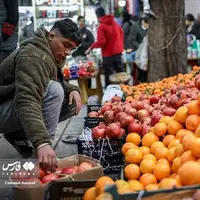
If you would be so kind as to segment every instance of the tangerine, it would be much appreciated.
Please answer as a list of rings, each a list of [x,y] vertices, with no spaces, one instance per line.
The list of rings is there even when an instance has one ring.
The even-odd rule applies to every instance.
[[[144,188],[144,187],[139,181],[135,180],[130,180],[132,181],[128,181],[130,182],[128,183],[130,188],[134,191],[143,190]]]
[[[190,115],[186,120],[185,124],[187,129],[193,132],[195,132],[195,131],[199,125],[200,123],[200,116],[196,115]]]
[[[152,173],[154,168],[156,164],[153,160],[143,160],[140,164],[140,170],[142,174],[148,173]]]
[[[125,161],[130,164],[139,164],[142,160],[143,156],[140,150],[138,149],[131,149],[127,151],[125,155]]]
[[[185,162],[192,161],[196,161],[195,157],[193,156],[191,151],[189,150],[185,152],[184,152],[181,157],[181,161],[183,165]]]
[[[190,150],[191,147],[193,143],[196,138],[193,134],[189,135],[191,134],[184,136],[183,141],[182,139],[182,143],[184,150],[185,151]]]
[[[157,141],[153,143],[150,148],[151,152],[151,153],[155,155],[156,150],[159,148],[165,147],[164,146],[164,144],[162,142],[158,141]]]
[[[150,132],[145,135],[144,136],[142,139],[142,146],[146,146],[149,147],[155,142],[159,140],[158,136],[157,136],[153,133]]]
[[[175,187],[176,185],[176,180],[172,178],[165,178],[164,180],[163,178],[159,184],[159,189],[170,189]]]
[[[173,135],[166,135],[163,139],[163,141],[162,141],[166,148],[167,147],[168,147],[169,144],[172,139],[175,139],[175,136]]]
[[[161,123],[165,123],[164,124],[168,125],[168,123],[173,119],[169,116],[163,116],[160,120],[159,122]]]
[[[158,190],[158,185],[156,184],[150,184],[146,186],[145,189],[145,190],[149,191]]]
[[[158,160],[164,158],[168,157],[167,156],[168,150],[169,149],[165,147],[161,147],[157,149],[155,153],[155,155]]]
[[[140,148],[140,152],[141,151],[143,156],[150,153],[150,148],[145,146],[141,146]]]
[[[123,155],[125,155],[127,151],[134,148],[138,148],[135,144],[131,143],[125,143],[122,147],[122,151]]]
[[[146,154],[145,156],[144,154],[143,160],[151,160],[155,163],[157,163],[157,158],[152,154]]]
[[[140,172],[139,166],[135,164],[131,164],[127,165],[124,169],[124,174],[127,180],[132,180],[130,179],[138,180],[140,176],[141,173]]]
[[[196,129],[194,133],[194,134],[196,137],[200,137],[200,124]]]
[[[157,123],[154,127],[154,134],[158,136],[162,136],[166,134],[167,128],[166,124],[162,123]]]
[[[180,140],[176,139],[172,139],[169,144],[168,147],[170,149],[173,147],[178,147],[176,146],[180,145]]]
[[[169,166],[169,165],[161,163],[158,164],[157,163],[153,171],[153,175],[156,177],[157,181],[161,181],[162,179],[167,178],[170,176],[171,170]]]
[[[96,192],[96,188],[95,187],[91,187],[93,188],[90,188],[86,191],[84,195],[83,200],[96,200],[97,196]]]
[[[184,136],[191,134],[192,134],[194,133],[186,129],[182,129],[178,131],[176,135],[176,139],[179,139],[182,143],[182,139],[184,138]]]
[[[178,145],[180,146],[175,147],[174,156],[175,158],[179,157],[184,153],[184,149],[182,144]]]
[[[117,187],[118,190],[128,185],[127,181],[123,180],[119,180],[115,181],[115,183]]]
[[[129,134],[128,134],[126,138],[126,142],[129,142],[135,144],[137,146],[140,144],[141,140],[141,136],[137,133],[131,133]]]
[[[168,123],[167,128],[168,133],[172,135],[176,135],[176,133],[180,130],[184,128],[183,124],[182,124],[179,122],[173,119],[174,120],[172,120]]]
[[[150,184],[157,184],[157,182],[156,178],[153,174],[149,173],[146,173],[144,174],[140,177],[139,182],[145,187]]]
[[[167,160],[171,162],[173,162],[173,161],[175,157],[174,152],[175,152],[175,148],[177,147],[174,147],[170,149],[169,150],[167,154]]]
[[[97,195],[98,195],[104,192],[104,188],[106,184],[107,185],[114,184],[114,182],[111,178],[107,176],[102,176],[104,177],[99,178],[96,183],[95,186]]]
[[[191,151],[193,156],[197,158],[200,158],[200,147],[199,149],[200,145],[200,138],[196,138],[190,148]]]
[[[180,168],[182,164],[181,157],[178,157],[174,159],[172,165],[171,169],[173,173],[177,173],[179,168]]]
[[[200,115],[200,105],[199,105],[197,100],[192,100],[194,101],[191,101],[187,104],[188,112],[190,115]]]
[[[171,168],[171,163],[165,158],[161,158],[163,159],[158,160],[157,164],[161,163],[166,164],[168,164]]]
[[[185,123],[186,120],[189,115],[188,110],[188,108],[184,106],[180,107],[179,107],[176,112],[174,116],[174,119],[179,122],[181,123]]]

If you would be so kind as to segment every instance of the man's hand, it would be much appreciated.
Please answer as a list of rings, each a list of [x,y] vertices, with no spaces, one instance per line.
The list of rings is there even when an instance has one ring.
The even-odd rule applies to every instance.
[[[70,91],[69,98],[69,104],[71,105],[73,101],[74,100],[76,104],[76,115],[80,112],[81,108],[81,97],[78,91],[72,91],[71,93]]]
[[[128,49],[127,48],[126,53],[130,53],[134,50],[132,49]]]
[[[56,153],[54,151],[51,147],[50,145],[46,145],[38,149],[37,153],[39,161],[42,167],[47,171],[55,172],[57,165]]]
[[[91,49],[92,48],[88,48],[85,52],[86,56],[87,55],[90,53]]]

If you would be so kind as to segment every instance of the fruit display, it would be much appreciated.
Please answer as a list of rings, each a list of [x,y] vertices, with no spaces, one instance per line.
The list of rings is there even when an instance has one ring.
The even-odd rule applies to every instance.
[[[45,171],[42,167],[38,167],[34,169],[35,171],[34,175],[30,173],[28,174],[24,171],[13,173],[14,175],[11,176],[10,179],[15,182],[19,182],[23,183],[17,186],[21,189],[38,187],[39,185],[46,184],[54,180],[56,180],[67,177],[74,174],[78,173],[82,173],[93,168],[93,166],[91,163],[87,162],[83,162],[78,165],[72,167],[56,168],[56,170],[54,173],[48,172],[50,171]],[[34,182],[36,184],[27,184],[30,182]],[[36,177],[37,173],[39,175]]]
[[[63,70],[63,73],[64,77],[68,78],[72,78],[73,80],[73,78],[84,77],[93,77],[95,74],[95,63],[91,61],[87,61],[89,62],[77,64],[73,64],[73,65],[69,67],[70,66],[65,66]]]

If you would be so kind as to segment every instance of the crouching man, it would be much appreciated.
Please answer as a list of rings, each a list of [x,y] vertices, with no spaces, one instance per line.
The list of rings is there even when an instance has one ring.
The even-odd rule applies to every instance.
[[[0,133],[4,133],[5,138],[11,143],[22,156],[31,156],[33,148],[36,152],[40,162],[47,170],[54,171],[56,167],[56,155],[51,146],[51,138],[55,135],[58,123],[74,115],[78,114],[81,108],[81,99],[78,87],[71,85],[64,81],[61,72],[66,56],[70,54],[72,49],[76,48],[81,42],[81,37],[77,25],[69,19],[65,19],[56,22],[49,32],[41,27],[34,33],[32,37],[22,43],[19,49],[16,50],[7,58],[3,62],[0,66]],[[21,138],[33,145],[31,147],[16,144],[16,138]]]

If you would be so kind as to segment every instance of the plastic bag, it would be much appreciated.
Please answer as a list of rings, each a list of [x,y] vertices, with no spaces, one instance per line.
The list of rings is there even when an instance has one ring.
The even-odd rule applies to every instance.
[[[148,36],[144,37],[143,41],[136,52],[135,61],[136,65],[142,70],[147,71],[148,61],[148,39],[147,37]]]

